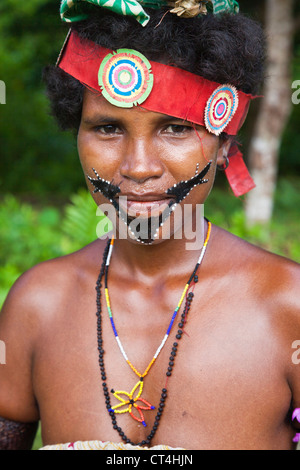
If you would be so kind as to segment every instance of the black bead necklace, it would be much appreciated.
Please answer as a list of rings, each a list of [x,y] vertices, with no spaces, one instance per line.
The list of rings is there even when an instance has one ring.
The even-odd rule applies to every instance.
[[[126,435],[122,429],[118,424],[116,419],[115,412],[111,410],[111,406],[110,393],[108,389],[106,381],[107,379],[104,361],[104,355],[102,331],[102,318],[101,295],[102,280],[103,276],[107,275],[106,270],[106,262],[109,250],[110,241],[109,239],[103,254],[103,259],[99,275],[96,284],[96,290],[97,296],[96,300],[97,308],[97,335],[99,359],[98,359],[101,375],[103,391],[107,409],[112,421],[113,428],[117,431],[124,442],[136,446],[148,446],[155,435],[157,430],[165,407],[165,403],[167,396],[167,385],[162,389],[157,413],[154,422],[154,424],[147,438],[137,443],[132,442]],[[183,328],[187,320],[187,316],[189,312],[194,295],[193,292],[189,292],[186,297],[186,301],[183,310],[176,335],[176,339],[180,340],[184,332]],[[178,349],[178,342],[176,341],[173,343],[169,359],[168,367],[166,373],[167,380],[171,375],[173,370],[175,359]],[[198,262],[188,282],[189,284],[198,282],[197,270],[200,264],[199,262]],[[211,227],[209,222],[208,236],[205,242],[207,244]]]

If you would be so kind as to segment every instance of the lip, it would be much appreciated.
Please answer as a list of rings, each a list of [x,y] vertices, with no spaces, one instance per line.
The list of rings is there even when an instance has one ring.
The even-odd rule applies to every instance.
[[[127,193],[125,194],[119,194],[117,200],[118,198],[119,205],[128,215],[132,217],[145,216],[158,216],[167,208],[169,204],[172,200],[169,195],[165,194],[149,193],[141,195],[142,194]]]
[[[140,194],[134,193],[120,193],[118,194],[118,198],[122,197],[126,197],[128,201],[148,202],[161,201],[166,199],[170,199],[170,196],[165,193],[158,193],[150,192],[148,193]]]

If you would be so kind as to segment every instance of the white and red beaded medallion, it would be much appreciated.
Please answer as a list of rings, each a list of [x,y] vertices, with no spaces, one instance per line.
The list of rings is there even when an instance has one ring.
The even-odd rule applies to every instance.
[[[120,49],[115,52],[108,54],[103,60],[100,67],[98,76],[99,82],[103,96],[112,104],[119,107],[129,108],[142,103],[148,98],[153,86],[153,75],[151,71],[151,66],[147,58],[137,51],[128,49]]]
[[[208,100],[206,105],[205,112],[205,125],[208,131],[218,136],[222,133],[234,115],[237,109],[238,105],[238,92],[234,86],[228,85],[221,85],[214,91]]]

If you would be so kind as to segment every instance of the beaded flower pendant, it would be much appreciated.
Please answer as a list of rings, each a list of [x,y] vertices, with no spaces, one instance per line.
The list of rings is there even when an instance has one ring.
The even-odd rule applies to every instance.
[[[142,423],[145,428],[147,426],[142,410],[153,410],[156,408],[140,396],[143,390],[143,377],[141,377],[140,381],[134,386],[130,393],[123,391],[118,391],[110,390],[113,394],[121,403],[111,407],[109,411],[113,411],[120,414],[128,412],[131,416],[135,420]],[[133,409],[136,409],[139,414],[138,418],[133,412]],[[141,401],[143,405],[137,403]],[[125,399],[120,396],[124,395]]]

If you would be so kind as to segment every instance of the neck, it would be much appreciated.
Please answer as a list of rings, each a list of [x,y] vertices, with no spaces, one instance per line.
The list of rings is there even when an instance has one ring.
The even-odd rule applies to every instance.
[[[151,245],[142,245],[136,242],[116,238],[113,251],[112,260],[112,265],[117,259],[119,273],[136,278],[139,279],[151,277],[151,278],[160,277],[161,273],[165,276],[169,274],[185,275],[192,270],[198,258],[206,236],[207,230],[207,221],[202,217],[200,227],[198,226],[197,241],[184,238],[176,239],[174,236],[167,240],[160,241]]]

